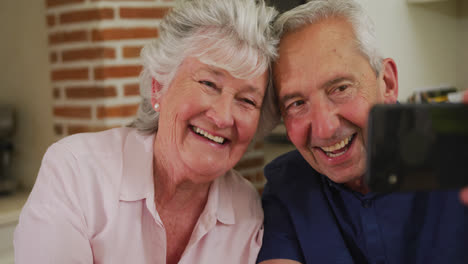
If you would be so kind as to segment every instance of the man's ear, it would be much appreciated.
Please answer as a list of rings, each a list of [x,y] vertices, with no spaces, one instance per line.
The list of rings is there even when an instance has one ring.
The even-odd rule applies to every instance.
[[[394,60],[390,58],[387,58],[383,60],[382,66],[382,70],[380,75],[381,83],[384,86],[382,90],[383,93],[384,103],[389,104],[396,103],[398,96],[398,76],[396,64]]]
[[[151,102],[153,106],[157,103],[159,103],[160,99],[162,86],[161,85],[155,78],[152,78],[151,96]]]

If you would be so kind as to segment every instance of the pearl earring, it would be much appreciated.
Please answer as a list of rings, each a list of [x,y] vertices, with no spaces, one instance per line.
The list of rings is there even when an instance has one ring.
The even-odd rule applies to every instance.
[[[155,111],[158,111],[159,107],[159,103],[155,103],[154,108]]]

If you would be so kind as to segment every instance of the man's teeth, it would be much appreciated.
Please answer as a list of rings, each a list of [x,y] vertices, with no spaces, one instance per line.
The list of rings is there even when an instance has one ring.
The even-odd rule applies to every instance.
[[[192,128],[194,132],[207,138],[217,143],[222,144],[224,143],[225,139],[222,137],[212,135],[205,131],[197,127],[193,126]]]
[[[332,157],[336,157],[341,155],[345,153],[347,149],[343,149],[343,148],[348,145],[352,138],[352,134],[350,137],[346,138],[340,142],[339,142],[332,146],[325,147],[321,147],[321,149],[325,152],[327,156]],[[331,153],[331,152],[342,149],[344,150],[342,152],[338,153]]]
[[[342,151],[344,152],[336,153],[336,154],[329,152],[325,152],[327,156],[331,157],[334,158],[332,157],[337,157],[342,155],[347,151]]]

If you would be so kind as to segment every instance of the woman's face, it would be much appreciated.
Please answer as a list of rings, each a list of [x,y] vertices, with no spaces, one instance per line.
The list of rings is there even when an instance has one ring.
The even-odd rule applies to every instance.
[[[157,151],[165,156],[165,160],[171,163],[172,169],[181,170],[194,182],[205,182],[210,181],[223,174],[237,163],[244,153],[255,133],[259,120],[261,107],[267,83],[267,72],[256,78],[248,80],[239,79],[232,76],[225,70],[207,65],[192,57],[188,57],[183,62],[167,90],[158,101],[160,105],[160,111],[159,126],[155,142],[155,148],[162,148]]]

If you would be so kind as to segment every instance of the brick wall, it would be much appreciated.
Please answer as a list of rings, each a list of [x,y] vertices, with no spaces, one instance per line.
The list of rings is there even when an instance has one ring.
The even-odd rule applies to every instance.
[[[158,23],[174,4],[174,0],[45,0],[47,8],[46,18],[48,27],[49,55],[51,67],[52,92],[54,97],[53,113],[54,117],[54,131],[58,138],[75,133],[97,131],[125,125],[132,121],[136,113],[140,100],[139,96],[138,77],[141,70],[139,55],[141,47],[150,40],[158,36]],[[264,179],[262,172],[264,161],[263,142],[256,142],[249,150],[236,167],[245,177],[253,182],[260,191],[263,187]]]

